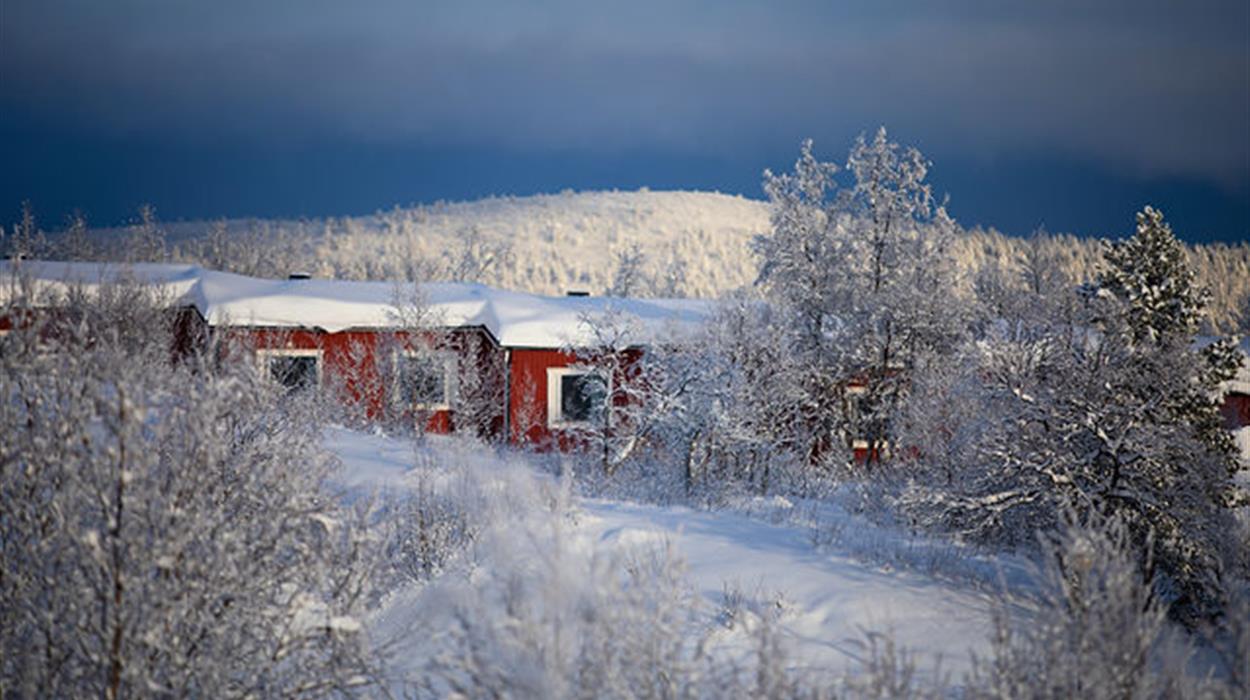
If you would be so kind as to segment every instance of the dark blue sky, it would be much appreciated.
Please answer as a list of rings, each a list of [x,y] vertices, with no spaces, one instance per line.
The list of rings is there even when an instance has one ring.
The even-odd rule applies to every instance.
[[[814,137],[822,157],[841,161],[854,136],[884,123],[898,141],[918,146],[935,163],[931,178],[960,221],[1024,234],[1038,226],[1096,236],[1128,233],[1134,212],[1147,202],[1163,208],[1179,234],[1193,241],[1250,239],[1250,3],[1235,2],[911,2],[561,1],[551,2],[209,2],[0,0],[0,218],[12,220],[26,198],[44,221],[58,222],[75,207],[99,225],[121,222],[142,202],[152,202],[163,218],[354,215],[414,202],[597,188],[716,189],[760,198],[760,171],[788,169],[803,137]]]

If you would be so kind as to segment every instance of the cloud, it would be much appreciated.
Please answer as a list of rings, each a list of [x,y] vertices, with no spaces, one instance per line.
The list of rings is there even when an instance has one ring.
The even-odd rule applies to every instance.
[[[953,152],[991,160],[1025,152],[1080,157],[1135,177],[1193,177],[1238,188],[1250,180],[1250,11],[1243,2],[1197,3],[1170,10],[1171,3],[1038,3],[960,2],[936,12],[926,3],[845,3],[634,2],[601,9],[585,2],[335,3],[307,2],[227,3],[85,2],[5,4],[0,69],[6,78],[0,110],[111,133],[152,132],[188,139],[332,139],[607,153],[643,149],[696,154],[771,153],[812,135],[837,155],[854,134],[883,122],[936,158]]]

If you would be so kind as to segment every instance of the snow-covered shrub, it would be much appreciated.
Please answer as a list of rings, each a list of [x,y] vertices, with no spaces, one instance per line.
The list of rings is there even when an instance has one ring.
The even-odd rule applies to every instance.
[[[797,359],[775,339],[783,333],[786,318],[758,299],[739,295],[725,300],[700,336],[682,345],[652,347],[642,356],[640,374],[647,379],[641,403],[648,449],[643,458],[667,467],[667,479],[679,481],[679,493],[695,501],[720,502],[747,494],[812,495],[824,489],[835,470],[849,461],[849,450],[842,444],[826,440],[816,455],[807,450],[814,439],[797,395],[778,377],[798,374]]]
[[[879,632],[866,632],[860,644],[864,661],[861,670],[843,680],[843,693],[845,697],[872,700],[902,699],[907,700],[934,700],[951,696],[946,689],[947,679],[941,673],[940,665],[934,668],[929,678],[921,678],[917,661],[914,655],[898,645],[892,634]]]
[[[1147,539],[1171,599],[1200,610],[1220,586],[1221,577],[1237,569],[1231,514],[1218,498],[1229,482],[1224,460],[1194,435],[1192,426],[1169,415],[1161,405],[1170,395],[1191,390],[1195,369],[1188,358],[1155,356],[1152,372],[1132,360],[1141,356],[1111,335],[1092,343],[1080,335],[1067,340],[1055,337],[1021,343],[993,341],[986,344],[979,391],[964,394],[972,421],[951,426],[944,451],[933,451],[934,472],[923,473],[902,501],[913,517],[977,540],[1027,548],[1035,532],[1055,530],[1063,508],[1117,514],[1126,519],[1145,555]]]
[[[642,553],[630,560],[608,555],[588,555],[572,546],[556,520],[548,533],[526,530],[527,536],[517,537],[518,523],[509,523],[511,532],[495,531],[484,545],[491,548],[490,565],[477,571],[471,581],[442,580],[423,590],[423,598],[399,625],[410,626],[412,648],[406,651],[411,681],[433,696],[455,693],[465,697],[532,697],[537,698],[670,696],[691,675],[688,670],[698,652],[690,635],[692,595],[682,582],[681,569],[671,555]]]
[[[1191,642],[1168,624],[1166,607],[1143,577],[1131,529],[1122,520],[1091,517],[1082,522],[1069,513],[1059,533],[1045,538],[1042,563],[1037,572],[1041,605],[1025,617],[1010,613],[1011,604],[1004,602],[996,615],[992,655],[976,660],[968,682],[968,695],[978,698],[1030,697],[1045,698],[1237,697],[1244,680],[1229,675],[1207,676],[1189,668],[1195,650]]]
[[[1206,634],[1209,645],[1215,652],[1220,663],[1219,676],[1234,695],[1250,696],[1250,589],[1243,587],[1239,590],[1227,590],[1222,608],[1223,614],[1219,621]]]
[[[439,575],[450,560],[474,542],[481,526],[469,504],[433,485],[431,476],[427,473],[417,475],[413,486],[401,494],[389,494],[376,527],[388,532],[387,556],[390,564],[405,581],[425,581]]]
[[[125,285],[55,301],[57,311],[38,310],[37,289],[16,290],[0,314],[18,321],[18,328],[0,338],[0,624],[0,693],[22,697],[223,696],[341,696],[371,683],[375,667],[359,621],[372,594],[372,571],[380,565],[368,537],[320,486],[331,463],[319,450],[317,426],[257,377],[251,365],[217,364],[212,352],[171,359],[172,339],[168,312],[137,287]]]
[[[573,439],[604,476],[611,477],[623,463],[631,459],[647,439],[655,408],[653,386],[650,378],[644,375],[638,361],[643,352],[637,345],[640,330],[638,319],[620,309],[610,307],[601,312],[581,314],[578,324],[588,333],[585,342],[567,345],[562,351],[573,358],[570,368],[588,375],[592,380],[580,383],[581,396],[576,397],[588,406],[587,419],[574,424],[567,430]]]
[[[729,632],[711,614],[686,581],[684,565],[669,546],[643,543],[625,550],[593,551],[562,523],[564,514],[554,513],[552,518],[529,518],[527,522],[508,521],[488,534],[480,546],[489,551],[488,562],[465,576],[443,577],[421,588],[415,600],[398,594],[394,609],[382,617],[382,627],[407,630],[407,641],[394,657],[401,667],[391,673],[398,687],[423,697],[616,698],[829,697],[800,670],[795,669],[773,615],[763,614],[725,640],[716,639]]]

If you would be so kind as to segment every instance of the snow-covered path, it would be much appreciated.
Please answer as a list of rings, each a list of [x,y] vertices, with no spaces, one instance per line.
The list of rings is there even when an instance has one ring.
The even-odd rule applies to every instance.
[[[990,601],[983,594],[914,573],[890,571],[815,548],[806,532],[792,526],[775,525],[733,513],[697,511],[681,507],[664,507],[585,499],[580,503],[586,514],[583,527],[594,533],[601,544],[634,544],[640,541],[669,541],[686,561],[693,585],[711,604],[722,605],[726,582],[751,597],[761,596],[767,604],[782,600],[780,621],[795,653],[813,666],[830,669],[851,668],[861,659],[865,631],[892,632],[896,640],[923,660],[942,658],[942,667],[958,676],[967,666],[970,648],[983,652],[990,624]]]
[[[915,654],[922,672],[940,657],[942,671],[958,679],[969,664],[969,651],[985,652],[989,634],[991,599],[977,590],[916,573],[885,568],[814,546],[806,529],[736,513],[579,498],[570,536],[578,540],[576,550],[582,553],[667,543],[687,565],[690,583],[712,611],[724,608],[726,590],[741,592],[745,618],[752,614],[774,614],[793,657],[816,671],[853,671],[863,659],[866,632],[890,632],[899,645]],[[384,437],[334,429],[327,435],[326,444],[346,465],[338,481],[351,489],[404,488],[415,454],[409,443]],[[493,458],[484,452],[464,453],[451,449],[449,459],[488,461]],[[724,641],[732,645],[737,634],[727,630]],[[871,527],[851,519],[846,527]]]

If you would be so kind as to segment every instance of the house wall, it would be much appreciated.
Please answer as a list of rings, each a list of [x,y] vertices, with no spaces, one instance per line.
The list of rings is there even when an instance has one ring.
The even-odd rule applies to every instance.
[[[567,367],[576,361],[571,354],[557,350],[517,348],[510,351],[509,374],[509,442],[513,444],[525,444],[534,446],[540,449],[569,448],[570,438],[561,431],[552,431],[547,424],[547,369]]]
[[[429,432],[447,433],[456,428],[456,417],[452,410],[423,411],[419,416],[414,411],[398,407],[393,400],[394,378],[391,374],[389,359],[392,353],[421,345],[470,357],[473,366],[484,367],[486,362],[497,361],[500,352],[483,330],[478,328],[416,334],[389,331],[353,330],[331,333],[310,329],[238,328],[227,331],[231,344],[245,353],[268,349],[317,350],[321,352],[321,385],[346,405],[357,407],[367,420],[387,421],[424,420],[424,429]],[[487,421],[486,430],[500,430],[502,416],[496,421]]]
[[[1235,430],[1243,427],[1250,426],[1250,394],[1238,393],[1229,393],[1224,398],[1221,408],[1221,413],[1224,419],[1225,427],[1231,430]]]
[[[548,423],[548,369],[568,367],[578,363],[573,354],[558,350],[533,348],[516,348],[510,350],[509,371],[509,443],[529,445],[541,450],[573,451],[584,447],[572,430],[551,427]],[[641,350],[630,349],[624,352],[623,375],[615,378],[615,383],[619,386],[629,382],[643,381],[637,375],[635,363],[641,358]],[[613,405],[623,406],[630,400],[622,394],[617,394],[612,401]]]

